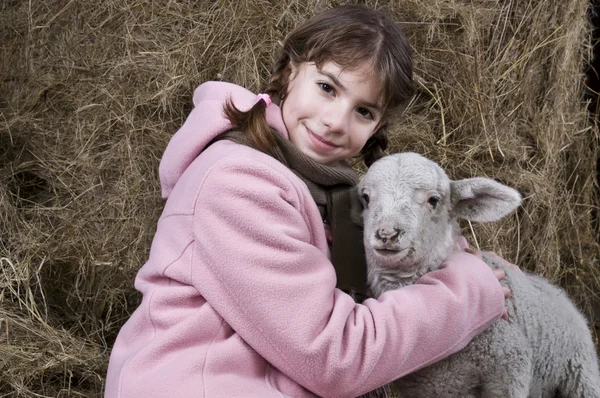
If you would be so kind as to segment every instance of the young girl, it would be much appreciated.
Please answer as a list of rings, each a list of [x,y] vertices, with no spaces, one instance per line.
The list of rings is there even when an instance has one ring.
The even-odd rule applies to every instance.
[[[159,167],[165,205],[151,249],[150,257],[137,276],[135,286],[144,296],[141,304],[121,330],[112,350],[107,377],[105,397],[350,397],[360,395],[460,350],[476,335],[502,316],[505,296],[498,277],[477,256],[459,250],[447,259],[444,269],[425,275],[417,284],[359,303],[338,288],[328,240],[344,233],[335,229],[335,220],[345,215],[333,192],[346,192],[358,179],[345,161],[361,153],[367,164],[381,156],[386,144],[386,126],[389,116],[405,103],[412,93],[412,70],[409,44],[397,25],[384,14],[362,6],[345,6],[326,11],[303,24],[287,38],[265,94],[256,95],[237,85],[219,82],[205,82],[194,92],[194,109],[169,144]],[[362,245],[361,241],[342,241],[342,249]]]

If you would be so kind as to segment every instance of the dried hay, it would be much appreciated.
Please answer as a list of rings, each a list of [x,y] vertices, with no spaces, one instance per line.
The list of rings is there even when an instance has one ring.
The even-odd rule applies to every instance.
[[[182,123],[190,109],[193,89],[204,80],[226,80],[257,90],[264,84],[280,39],[300,21],[336,2],[287,0],[278,2],[225,0],[196,2],[64,1],[29,2],[9,0],[0,5],[0,259],[0,394],[9,397],[52,396],[100,396],[110,348],[119,328],[140,300],[132,285],[134,275],[145,261],[162,204],[157,175],[158,162],[169,138]],[[598,130],[588,119],[583,101],[583,69],[589,56],[588,0],[528,1],[401,0],[369,2],[401,19],[414,48],[418,94],[394,129],[392,151],[415,150],[441,162],[453,178],[483,175],[494,177],[522,191],[526,200],[517,215],[497,224],[465,226],[465,233],[482,248],[493,250],[525,268],[543,274],[566,287],[591,319],[599,320],[598,203],[594,166],[598,153]]]

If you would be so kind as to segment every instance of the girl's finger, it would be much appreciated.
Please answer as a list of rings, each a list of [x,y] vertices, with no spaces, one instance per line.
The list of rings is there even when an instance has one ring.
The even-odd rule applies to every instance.
[[[475,249],[469,248],[465,248],[464,251],[468,253],[472,254],[476,256],[480,259],[483,259],[483,255],[482,255],[481,251]]]
[[[515,264],[509,262],[496,254],[497,253],[492,252],[488,252],[488,254],[496,260],[502,262],[513,269],[522,273],[521,269]]]
[[[497,268],[493,270],[494,273],[500,282],[502,280],[505,278],[506,274],[504,270],[500,268]]]

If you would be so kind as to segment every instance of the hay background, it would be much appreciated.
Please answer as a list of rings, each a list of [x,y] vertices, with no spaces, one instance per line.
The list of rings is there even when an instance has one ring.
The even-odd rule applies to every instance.
[[[69,0],[4,0],[0,5],[0,395],[10,397],[53,396],[101,396],[109,351],[119,328],[141,299],[133,288],[133,276],[145,261],[162,205],[157,174],[159,160],[168,141],[190,111],[193,88],[205,80],[226,80],[257,90],[265,83],[278,42],[300,21],[337,2],[312,0],[254,1],[222,0],[153,2]],[[598,129],[589,119],[583,103],[583,71],[590,54],[586,0],[520,1],[399,0],[366,2],[386,10],[403,22],[414,50],[418,95],[393,131],[392,151],[416,150],[440,162],[453,178],[483,175],[499,179],[524,193],[524,204],[516,215],[493,225],[465,225],[465,233],[483,248],[493,250],[526,269],[544,274],[566,288],[593,322],[600,320],[599,291],[598,194],[594,167],[598,154]]]

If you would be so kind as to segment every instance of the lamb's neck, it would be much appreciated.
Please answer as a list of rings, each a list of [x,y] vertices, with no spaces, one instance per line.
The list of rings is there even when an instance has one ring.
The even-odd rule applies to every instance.
[[[369,271],[369,282],[371,290],[374,296],[377,297],[384,292],[413,284],[418,279],[425,274],[438,268],[435,266],[429,266],[423,263],[419,265],[410,272],[402,272],[397,269],[383,268],[374,268]]]

